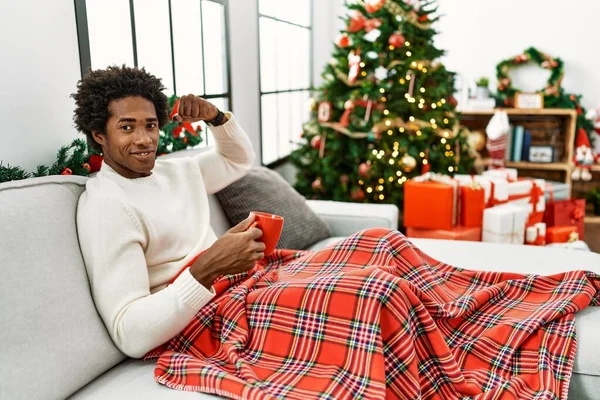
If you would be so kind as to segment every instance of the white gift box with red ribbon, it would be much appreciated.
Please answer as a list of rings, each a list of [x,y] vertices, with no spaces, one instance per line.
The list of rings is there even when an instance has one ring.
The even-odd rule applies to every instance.
[[[509,204],[514,204],[526,207],[532,219],[531,223],[536,223],[542,221],[546,203],[544,191],[545,189],[545,181],[542,179],[522,179],[508,184],[509,198]]]
[[[482,175],[487,177],[505,180],[511,182],[515,182],[518,178],[518,170],[513,168],[499,168],[497,169],[492,169],[484,171]]]
[[[458,181],[461,186],[471,186],[473,181],[474,181],[484,189],[486,207],[492,207],[496,205],[502,204],[507,202],[509,197],[508,182],[504,179],[500,179],[493,177],[478,175],[469,175],[457,174],[453,178]]]
[[[484,212],[482,236],[482,242],[488,242],[518,244],[523,244],[525,240],[525,231],[526,223],[529,215],[528,208],[513,204],[504,204],[494,207],[485,209]]]

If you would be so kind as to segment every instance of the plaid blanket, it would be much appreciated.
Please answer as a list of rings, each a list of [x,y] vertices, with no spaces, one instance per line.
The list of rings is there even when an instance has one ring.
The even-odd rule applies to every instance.
[[[158,382],[176,389],[211,393],[235,399],[460,399],[547,399],[566,398],[576,348],[574,312],[599,303],[600,276],[580,271],[547,276],[526,276],[512,273],[478,272],[458,269],[434,260],[417,249],[399,232],[381,229],[370,229],[358,233],[335,245],[317,252],[279,250],[248,274],[225,277],[215,283],[217,298],[200,311],[187,327],[158,351],[148,352],[147,359],[158,358],[155,377]]]

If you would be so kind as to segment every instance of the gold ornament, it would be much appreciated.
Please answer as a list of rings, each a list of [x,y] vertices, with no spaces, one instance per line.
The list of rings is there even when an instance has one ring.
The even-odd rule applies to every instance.
[[[417,163],[416,159],[409,155],[407,154],[402,157],[401,161],[402,163],[402,167],[405,172],[410,172],[416,167]]]
[[[485,137],[482,132],[478,131],[472,131],[467,138],[467,142],[471,148],[478,152],[481,152],[485,147],[486,140]]]
[[[315,98],[310,98],[308,101],[308,106],[309,110],[314,112],[315,111],[317,110],[318,103]]]

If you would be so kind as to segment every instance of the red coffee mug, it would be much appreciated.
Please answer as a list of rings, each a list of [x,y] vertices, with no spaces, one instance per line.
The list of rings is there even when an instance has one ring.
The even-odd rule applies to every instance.
[[[280,238],[284,223],[284,218],[280,216],[268,213],[254,211],[251,213],[255,214],[255,222],[257,223],[257,227],[262,230],[263,234],[258,240],[263,242],[266,247],[264,251],[265,256],[270,255],[274,250]]]

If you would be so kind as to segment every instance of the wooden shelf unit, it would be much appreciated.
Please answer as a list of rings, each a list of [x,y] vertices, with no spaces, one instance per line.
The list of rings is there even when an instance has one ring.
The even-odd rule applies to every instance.
[[[600,224],[600,216],[591,215],[587,215],[584,220],[585,223],[588,224]]]
[[[562,121],[564,118],[564,152],[561,161],[549,163],[518,162],[510,161],[506,162],[507,167],[515,168],[519,170],[527,170],[530,175],[534,170],[536,175],[541,178],[547,178],[564,182],[572,186],[571,172],[573,168],[571,161],[573,157],[577,115],[576,110],[570,109],[521,109],[508,108],[504,109],[482,110],[465,110],[460,112],[461,116],[461,124],[467,127],[476,126],[478,130],[482,130],[481,127],[487,124],[496,111],[501,110],[505,111],[511,120],[513,117],[520,122],[526,122],[528,117],[533,117],[537,119],[544,116],[551,117],[559,117]],[[482,165],[487,165],[488,161],[484,159]],[[600,171],[600,165],[594,167]],[[559,175],[559,179],[555,178]]]

